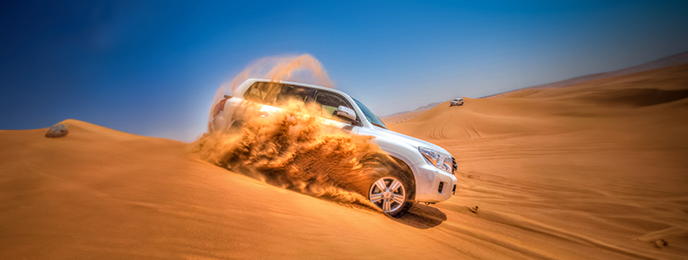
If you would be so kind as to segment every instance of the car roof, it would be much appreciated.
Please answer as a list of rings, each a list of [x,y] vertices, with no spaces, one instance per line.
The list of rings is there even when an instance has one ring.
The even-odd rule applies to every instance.
[[[342,91],[333,88],[316,85],[298,82],[284,81],[274,81],[269,79],[257,78],[251,78],[242,83],[242,84],[240,88],[242,88],[240,94],[243,95],[243,93],[247,90],[249,86],[253,85],[253,83],[258,82],[272,82],[286,84],[299,86],[316,89],[334,92],[342,95],[350,97],[348,94]]]
[[[304,83],[287,81],[274,81],[269,79],[257,78],[249,78],[236,89],[236,96],[243,96],[250,86],[257,82],[272,82],[300,86],[337,93],[341,95],[350,102],[357,114],[358,115],[363,115],[362,111],[356,102],[353,97],[342,91],[332,88],[316,85]],[[367,127],[374,127],[366,118],[360,118],[361,122]]]

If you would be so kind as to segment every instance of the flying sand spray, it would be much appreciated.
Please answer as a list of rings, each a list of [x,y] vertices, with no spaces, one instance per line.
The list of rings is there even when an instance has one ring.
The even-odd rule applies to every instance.
[[[373,137],[350,135],[336,128],[330,127],[322,123],[323,118],[316,116],[319,112],[301,102],[291,100],[282,112],[269,117],[255,116],[244,122],[242,131],[217,131],[205,135],[192,144],[192,151],[205,160],[274,185],[317,197],[348,204],[365,206],[379,211],[365,196],[369,185],[383,166],[390,167],[380,157],[388,156],[369,140]],[[335,87],[320,63],[310,55],[305,54],[297,57],[282,57],[264,58],[249,66],[230,83],[219,88],[214,105],[222,98],[229,88],[234,89],[245,80],[252,77],[268,78],[274,81],[296,81],[330,87]]]

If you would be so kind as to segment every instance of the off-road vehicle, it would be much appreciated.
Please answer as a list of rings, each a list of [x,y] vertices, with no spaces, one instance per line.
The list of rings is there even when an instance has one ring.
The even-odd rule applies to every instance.
[[[391,131],[385,125],[371,110],[358,100],[339,90],[314,85],[284,81],[276,82],[265,79],[249,79],[237,87],[231,95],[225,95],[213,108],[210,115],[209,132],[226,130],[235,127],[241,127],[243,119],[235,112],[244,110],[247,105],[259,106],[263,116],[278,110],[281,102],[292,99],[300,100],[320,108],[323,117],[331,125],[339,127],[354,135],[363,135],[375,137],[370,141],[376,144],[395,161],[394,167],[389,167],[386,172],[370,179],[365,196],[373,203],[389,215],[397,217],[402,215],[416,202],[434,203],[449,199],[455,193],[457,180],[454,174],[457,168],[455,160],[448,151],[432,143]]]

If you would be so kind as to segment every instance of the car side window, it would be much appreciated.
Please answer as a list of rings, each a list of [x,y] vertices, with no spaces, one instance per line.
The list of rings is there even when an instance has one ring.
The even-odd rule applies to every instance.
[[[268,105],[283,107],[287,105],[290,100],[297,101],[308,102],[311,90],[307,88],[293,85],[270,82],[256,82],[248,89],[244,95],[244,99]]]
[[[321,111],[321,116],[325,118],[332,119],[344,122],[347,121],[340,118],[336,115],[337,107],[342,106],[347,107],[353,109],[353,108],[344,98],[337,94],[331,92],[325,91],[318,91],[315,97],[315,101]]]
[[[256,82],[248,89],[244,96],[244,99],[257,102],[265,104],[270,104],[274,103],[277,96],[281,90],[281,84],[272,82]]]
[[[281,106],[286,105],[290,101],[298,101],[307,102],[310,90],[302,87],[284,84],[282,87],[281,91],[277,97],[276,105]]]

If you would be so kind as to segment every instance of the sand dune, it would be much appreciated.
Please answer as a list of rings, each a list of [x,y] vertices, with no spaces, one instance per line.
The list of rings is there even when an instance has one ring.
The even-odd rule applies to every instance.
[[[457,156],[460,173],[460,188],[453,202],[464,205],[479,205],[483,214],[478,216],[480,225],[505,224],[512,236],[525,238],[532,232],[551,235],[552,240],[542,242],[529,239],[521,239],[523,247],[544,248],[573,248],[572,243],[588,250],[585,258],[605,258],[602,253],[619,254],[613,257],[652,258],[667,259],[688,257],[688,145],[688,64],[587,82],[567,87],[521,90],[486,99],[467,99],[464,106],[449,108],[446,103],[405,122],[390,127],[394,130],[438,143]],[[483,209],[498,216],[486,218]]]
[[[376,211],[331,202],[275,187],[207,163],[187,153],[187,143],[133,135],[74,120],[63,121],[71,131],[65,138],[44,138],[45,129],[0,132],[0,259],[121,258],[198,258],[442,259],[686,259],[688,255],[688,151],[688,101],[685,94],[688,87],[687,64],[559,88],[516,91],[492,98],[466,100],[465,106],[449,108],[446,103],[390,128],[435,142],[451,151],[459,161],[459,188],[455,197],[434,206],[417,205],[402,219],[392,219]]]
[[[669,56],[638,65],[614,71],[605,72],[581,76],[559,81],[526,88],[527,89],[554,88],[570,86],[575,84],[595,80],[641,72],[668,67],[680,65],[688,63],[688,51]],[[499,96],[505,93],[503,93],[490,96]]]
[[[414,110],[410,111],[399,112],[384,116],[381,118],[385,124],[397,124],[421,114],[426,111],[431,109],[444,102],[434,102],[429,104],[419,107]]]
[[[1,156],[0,191],[0,259],[111,258],[328,258],[349,259],[353,257],[370,259],[408,257],[421,259],[428,249],[437,257],[465,254],[413,227],[394,221],[375,211],[348,207],[268,185],[188,156],[186,152],[187,144],[175,141],[130,135],[76,120],[66,120],[70,133],[66,138],[50,139],[43,137],[44,129],[0,132]]]
[[[396,115],[394,115],[382,118],[381,119],[386,125],[389,124],[396,124],[401,123],[407,120],[417,117],[417,116],[422,114],[428,110],[422,110],[420,111],[413,111],[400,114]]]

